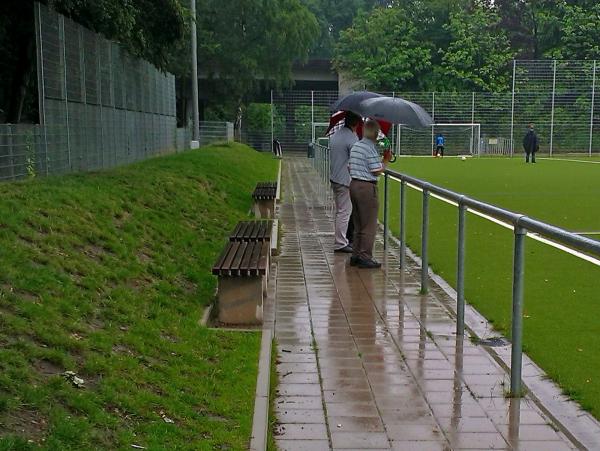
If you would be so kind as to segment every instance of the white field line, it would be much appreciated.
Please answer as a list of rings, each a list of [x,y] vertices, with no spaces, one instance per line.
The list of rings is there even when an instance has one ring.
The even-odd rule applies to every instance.
[[[536,233],[527,232],[527,236],[532,239],[550,246],[563,251],[576,257],[589,262],[597,266],[600,266],[600,260],[570,248],[566,246],[543,237]],[[467,209],[468,212],[490,221],[508,229],[513,230],[513,226],[510,224],[488,215],[472,209]],[[451,205],[458,207],[456,202],[446,199],[436,194],[432,193],[430,195],[433,197]],[[409,187],[418,191],[422,192],[422,189],[414,185],[407,183]],[[391,179],[401,182],[400,180],[394,177],[390,176]]]
[[[577,235],[600,235],[600,231],[584,231],[580,232],[571,232]]]
[[[561,158],[557,158],[551,157],[553,158],[545,157],[539,157],[536,159],[542,160],[553,161],[561,161],[576,162],[581,163],[596,164],[600,164],[600,161],[583,160],[573,159]]]

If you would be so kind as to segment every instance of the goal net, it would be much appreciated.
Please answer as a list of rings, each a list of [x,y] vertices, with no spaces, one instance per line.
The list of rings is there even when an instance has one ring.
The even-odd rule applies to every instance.
[[[397,149],[399,155],[434,155],[436,151],[437,147],[436,143],[439,136],[443,137],[444,151],[444,156],[473,155],[480,155],[481,133],[480,123],[448,123],[446,124],[434,124],[430,127],[426,128],[415,128],[402,125],[397,125],[396,136]]]

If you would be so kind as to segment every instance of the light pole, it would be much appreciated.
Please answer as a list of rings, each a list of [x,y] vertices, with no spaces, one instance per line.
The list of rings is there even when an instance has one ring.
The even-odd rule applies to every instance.
[[[193,119],[192,140],[189,146],[193,149],[199,148],[199,112],[198,89],[198,77],[197,54],[197,42],[196,19],[196,0],[191,0],[191,41],[192,63],[192,110]]]

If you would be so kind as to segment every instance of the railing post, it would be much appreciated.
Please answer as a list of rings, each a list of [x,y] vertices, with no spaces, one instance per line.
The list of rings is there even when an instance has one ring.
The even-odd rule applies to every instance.
[[[515,96],[516,70],[516,60],[513,60],[512,84],[512,91],[511,110],[511,114],[510,137],[510,154],[512,158],[514,154],[514,130]]]
[[[421,293],[425,295],[428,291],[428,241],[429,219],[429,190],[426,188],[423,189],[422,218],[422,239],[421,256],[422,260],[421,277]]]
[[[555,106],[556,82],[557,62],[556,58],[553,62],[553,76],[552,99],[551,108],[550,141],[550,145],[549,154],[551,158],[553,154],[554,132]]]
[[[511,396],[519,398],[522,394],[522,383],[521,379],[522,369],[522,359],[523,311],[524,275],[524,246],[526,234],[526,230],[519,226],[517,221],[514,231],[515,236],[514,247],[513,278],[512,320],[512,341],[511,364]]]
[[[384,229],[383,238],[384,239],[383,243],[384,251],[387,250],[388,232],[389,228],[388,205],[388,190],[389,180],[388,175],[384,173],[384,184],[383,217],[383,225]]]
[[[464,337],[465,321],[464,323],[465,309],[464,282],[465,258],[465,225],[467,207],[463,204],[461,199],[458,206],[458,230],[457,271],[457,318],[456,333],[458,337]]]
[[[400,186],[400,259],[399,257],[401,271],[404,271],[406,264],[406,182],[402,179]]]
[[[589,140],[589,146],[588,151],[590,158],[592,155],[593,140],[594,118],[595,97],[596,77],[596,68],[597,62],[595,59],[593,62],[593,72],[592,85],[591,100],[590,117]]]

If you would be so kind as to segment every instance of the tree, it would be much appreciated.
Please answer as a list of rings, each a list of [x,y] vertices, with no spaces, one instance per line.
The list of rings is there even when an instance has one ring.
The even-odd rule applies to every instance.
[[[502,91],[508,89],[510,80],[509,64],[513,57],[513,52],[506,32],[499,27],[499,17],[494,8],[480,2],[475,2],[468,15],[463,13],[452,13],[449,22],[443,27],[450,33],[451,41],[447,49],[442,50],[443,57],[440,71],[446,82],[446,87],[451,90],[466,91],[480,90],[491,91]]]
[[[299,0],[240,0],[235,2],[218,0],[204,0],[198,4],[199,42],[199,71],[209,79],[209,105],[226,103],[230,106],[225,109],[225,114],[231,116],[254,91],[262,83],[276,87],[286,86],[291,79],[292,62],[305,59],[317,38],[319,30],[316,18]]]
[[[349,73],[356,79],[362,80],[370,89],[383,90],[406,90],[422,88],[423,75],[431,66],[431,46],[423,41],[421,32],[412,19],[410,13],[403,7],[394,5],[386,8],[376,8],[369,14],[363,13],[356,18],[352,27],[342,32],[336,50],[334,65],[340,71]]]
[[[559,44],[562,18],[566,4],[565,0],[495,0],[494,4],[498,9],[501,19],[501,25],[509,34],[511,45],[518,57],[522,59],[540,59],[551,54]]]
[[[351,26],[355,17],[362,12],[370,12],[374,6],[378,5],[382,6],[391,2],[383,0],[303,0],[303,2],[316,17],[320,28],[318,38],[311,50],[311,56],[315,57],[330,58],[333,54],[334,48],[339,38],[340,32]]]
[[[596,3],[585,8],[578,5],[568,5],[565,9],[565,13],[563,21],[560,46],[552,56],[561,59],[600,59],[600,4]]]

